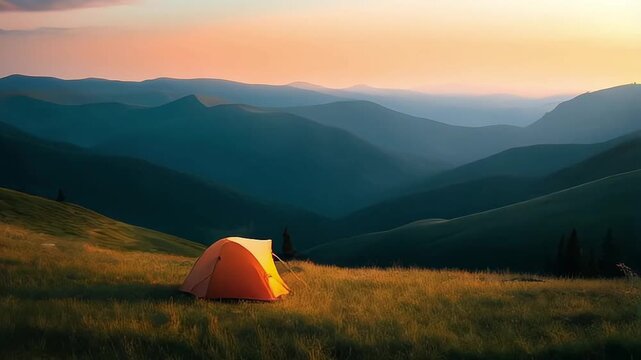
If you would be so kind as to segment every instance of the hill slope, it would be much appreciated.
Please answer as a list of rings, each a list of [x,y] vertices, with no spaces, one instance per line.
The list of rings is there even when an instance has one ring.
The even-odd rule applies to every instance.
[[[641,129],[641,85],[630,84],[584,94],[560,104],[551,112],[527,128],[528,132],[538,139],[545,139],[550,143],[590,143],[603,141]]]
[[[0,185],[47,197],[53,197],[60,188],[64,190],[67,200],[93,209],[109,216],[131,223],[155,229],[205,243],[209,243],[221,237],[234,234],[279,240],[282,228],[288,225],[298,247],[303,248],[323,239],[319,227],[326,221],[318,216],[301,210],[274,204],[264,203],[221,186],[139,160],[101,155],[73,146],[45,141],[31,137],[3,124],[0,129]]]
[[[635,133],[625,137],[628,140],[578,163],[558,171],[546,177],[541,185],[542,188],[553,189],[567,186],[567,184],[578,184],[595,180],[618,173],[641,169],[641,133]]]
[[[415,192],[419,189],[434,189],[440,187],[489,177],[502,176],[525,177],[540,177],[549,175],[566,167],[571,166],[599,153],[631,139],[641,137],[641,132],[635,132],[611,140],[606,142],[590,144],[543,144],[512,148],[491,156],[439,173],[424,180],[406,189]]]
[[[0,223],[0,358],[7,359],[56,358],[127,359],[259,359],[343,359],[406,358],[509,359],[527,356],[533,358],[636,358],[641,352],[641,325],[635,315],[641,290],[624,281],[535,278],[540,281],[521,281],[519,275],[412,269],[344,269],[303,262],[290,263],[296,274],[280,267],[280,274],[293,292],[282,300],[268,304],[258,302],[202,301],[177,291],[197,258],[139,251],[124,251],[96,246],[86,237],[52,236]]]
[[[425,218],[441,218],[450,219],[522,201],[608,176],[641,168],[641,133],[634,133],[606,143],[591,145],[562,146],[553,145],[520,149],[514,154],[500,154],[479,162],[461,167],[462,171],[452,170],[434,178],[438,180],[454,180],[454,176],[473,177],[471,180],[438,187],[436,181],[431,183],[435,188],[416,192],[390,199],[362,209],[337,221],[335,228],[340,235],[346,236],[369,232],[386,230]],[[560,150],[567,150],[574,150],[564,157],[561,153],[558,159],[547,164],[558,165],[571,159],[588,154],[607,147],[611,148],[570,166],[545,176],[531,177],[516,176],[525,164],[517,163],[513,168],[508,160],[501,164],[501,159],[528,158],[526,150],[534,150],[535,159],[543,152],[553,156]],[[477,179],[470,175],[480,176],[485,173],[489,176]],[[544,167],[537,168],[529,173],[537,173]],[[493,172],[503,172],[508,174],[494,175]],[[548,166],[548,171],[555,166]]]
[[[360,265],[372,264],[389,265],[398,263],[434,267],[456,267],[472,269],[509,269],[519,271],[543,271],[554,256],[557,243],[562,234],[576,228],[585,249],[597,248],[608,227],[613,228],[617,238],[622,242],[629,261],[637,265],[641,249],[636,245],[641,239],[641,178],[641,169],[595,181],[517,204],[454,219],[437,221],[429,220],[418,221],[392,230],[368,234],[324,244],[312,249],[307,253],[315,260],[339,264]]]
[[[105,153],[141,158],[169,168],[206,178],[260,198],[287,203],[328,214],[343,213],[375,201],[387,189],[405,184],[433,172],[425,162],[389,154],[345,131],[321,125],[297,116],[239,105],[224,105],[206,108],[193,95],[156,108],[134,108],[116,104],[100,104],[72,106],[55,104],[24,97],[7,97],[0,99],[0,116],[2,120],[27,132],[45,138],[97,149]]]
[[[34,233],[45,234],[65,239],[81,239],[85,242],[106,248],[120,250],[156,252],[161,252],[186,256],[198,256],[203,250],[203,246],[199,244],[166,234],[119,222],[74,204],[57,202],[7,189],[0,188],[0,222],[5,226],[12,226],[12,229],[26,229]]]

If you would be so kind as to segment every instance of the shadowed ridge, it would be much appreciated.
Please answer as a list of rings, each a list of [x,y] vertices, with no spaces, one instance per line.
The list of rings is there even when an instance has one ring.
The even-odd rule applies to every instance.
[[[163,105],[156,107],[157,110],[164,111],[197,111],[202,110],[207,108],[194,94],[188,95]]]
[[[641,196],[641,169],[628,172],[614,175],[522,202],[438,223],[418,221],[390,230],[341,239],[312,248],[307,253],[313,260],[346,265],[386,265],[401,264],[434,267],[453,267],[469,269],[509,269],[513,271],[540,272],[544,270],[546,261],[554,256],[559,236],[573,228],[582,234],[581,243],[587,248],[598,246],[607,228],[612,227],[623,242],[621,246],[630,250],[624,262],[639,266],[638,249],[633,248],[641,233],[641,205],[638,201]]]

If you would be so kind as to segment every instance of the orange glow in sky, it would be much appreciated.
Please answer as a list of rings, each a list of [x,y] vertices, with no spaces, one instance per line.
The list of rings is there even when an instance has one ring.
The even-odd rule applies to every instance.
[[[558,93],[587,91],[641,80],[641,1],[614,0],[605,2],[596,0],[542,1],[466,0],[444,1],[353,1],[348,4],[338,1],[197,1],[153,0],[141,1],[87,1],[85,6],[76,9],[64,0],[43,1],[57,10],[2,8],[7,0],[0,1],[0,76],[16,73],[56,76],[66,78],[97,77],[138,80],[163,76],[183,78],[210,77],[257,83],[281,84],[299,80],[334,87],[364,84],[381,87],[412,88],[435,92],[508,93],[537,96]]]

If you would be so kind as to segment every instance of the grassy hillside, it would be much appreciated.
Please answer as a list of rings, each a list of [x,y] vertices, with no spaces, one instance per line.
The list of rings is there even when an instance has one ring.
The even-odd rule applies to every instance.
[[[0,131],[0,186],[6,187],[50,198],[55,197],[59,189],[63,189],[67,201],[85,206],[120,220],[151,228],[208,244],[221,237],[232,235],[240,235],[275,239],[278,243],[283,228],[288,225],[297,247],[304,248],[324,240],[322,228],[326,220],[317,215],[283,205],[262,202],[219,185],[135,159],[97,155],[92,152],[69,145],[49,142],[34,138],[2,124]]]
[[[380,199],[386,189],[396,187],[432,173],[429,165],[415,159],[408,159],[389,154],[345,131],[321,125],[294,115],[258,109],[242,105],[223,105],[207,108],[194,97],[190,96],[156,108],[134,108],[116,104],[101,104],[74,106],[64,106],[23,97],[8,97],[0,99],[0,116],[3,121],[31,134],[45,138],[98,149],[106,153],[139,158],[176,170],[205,178],[263,199],[286,203],[328,214],[344,213]]]
[[[346,236],[391,229],[417,220],[429,218],[442,218],[449,219],[488,210],[533,198],[608,176],[641,168],[641,134],[637,132],[613,140],[609,142],[590,145],[549,145],[515,149],[514,153],[508,151],[433,177],[434,180],[422,185],[435,188],[401,196],[364,208],[338,220],[335,227],[339,236]],[[549,171],[571,159],[577,159],[605,148],[607,150],[560,170],[538,177],[522,177],[531,174],[537,174],[545,168]],[[528,164],[536,164],[542,152],[557,160],[548,161],[546,166],[534,166],[532,170],[520,172]],[[452,185],[437,187],[440,182],[446,183],[452,181]],[[456,179],[470,178],[472,180],[457,183]],[[523,162],[512,162],[517,157]],[[476,176],[488,176],[476,180]],[[564,155],[561,150],[569,150]]]
[[[293,288],[293,293],[276,303],[199,301],[176,290],[191,268],[196,257],[110,249],[92,243],[89,238],[61,235],[54,229],[45,233],[2,223],[0,227],[0,358],[116,358],[139,359],[160,358],[295,359],[447,358],[466,359],[635,358],[641,355],[641,311],[638,300],[641,295],[640,285],[631,282],[608,280],[564,280],[539,278],[539,283],[521,275],[404,269],[345,269],[298,262],[291,265],[309,287],[282,268],[283,279]]]
[[[42,239],[50,239],[54,242],[48,245],[54,245],[57,240],[65,242],[79,239],[86,244],[116,250],[159,252],[189,256],[197,256],[203,251],[203,246],[199,244],[166,234],[116,221],[74,204],[56,202],[38,197],[0,188],[0,227],[6,236],[23,237],[25,242],[32,242],[31,236]],[[40,246],[41,244],[34,244],[30,243],[29,246]]]
[[[613,176],[513,205],[449,220],[435,221],[418,221],[392,230],[358,236],[321,245],[308,251],[312,259],[339,264],[359,265],[372,264],[390,265],[395,263],[436,267],[456,267],[472,269],[511,269],[519,271],[542,271],[555,256],[557,243],[562,234],[576,228],[586,250],[597,249],[608,227],[612,227],[621,246],[625,249],[626,261],[641,265],[641,202],[641,169]]]

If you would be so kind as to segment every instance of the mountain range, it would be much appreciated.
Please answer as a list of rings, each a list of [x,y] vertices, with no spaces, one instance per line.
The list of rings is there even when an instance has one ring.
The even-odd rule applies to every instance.
[[[641,209],[637,203],[641,164],[641,86],[633,84],[587,93],[562,103],[528,126],[499,125],[503,120],[484,126],[459,126],[397,111],[422,98],[415,93],[360,87],[336,90],[305,84],[266,86],[207,79],[193,80],[159,79],[140,82],[123,82],[97,79],[69,80],[19,76],[11,76],[0,80],[0,186],[50,198],[63,189],[66,202],[81,205],[113,218],[206,244],[222,236],[240,235],[279,240],[285,226],[293,237],[296,247],[313,260],[342,265],[412,265],[434,267],[488,268],[540,272],[548,267],[560,236],[576,227],[585,249],[594,249],[610,227],[633,264],[637,261]],[[391,101],[403,98],[405,105]]]
[[[562,103],[539,120],[526,127],[499,125],[476,127],[454,126],[423,118],[412,116],[388,109],[375,103],[363,101],[352,101],[288,108],[284,110],[318,122],[322,124],[342,128],[382,148],[420,156],[432,161],[439,160],[448,165],[460,165],[480,159],[511,148],[540,144],[579,144],[601,142],[641,129],[641,123],[637,120],[641,112],[641,85],[631,84],[582,95]],[[592,110],[596,106],[598,111]]]
[[[22,95],[61,104],[72,105],[111,102],[143,106],[159,106],[189,95],[197,95],[200,100],[209,105],[225,103],[239,103],[257,106],[294,106],[318,104],[341,100],[343,98],[289,86],[250,84],[217,79],[183,79],[161,78],[138,82],[132,81],[119,81],[93,78],[73,80],[66,80],[50,77],[26,76],[17,74],[0,79],[0,95]]]
[[[108,102],[116,102],[133,105],[158,106],[188,95],[196,95],[205,105],[232,104],[244,104],[262,107],[279,107],[313,105],[349,100],[362,100],[375,102],[395,110],[420,117],[436,119],[448,124],[467,126],[481,126],[499,124],[525,126],[535,121],[561,101],[567,100],[570,96],[564,95],[545,98],[526,98],[509,95],[438,95],[408,90],[382,89],[365,86],[356,86],[344,89],[333,89],[300,82],[287,85],[250,84],[218,79],[183,79],[161,78],[142,81],[118,81],[94,78],[66,80],[51,77],[16,75],[0,78],[0,94],[23,95],[62,104],[82,104]]]
[[[377,103],[393,110],[418,117],[434,119],[447,124],[462,126],[484,126],[500,124],[504,125],[525,126],[529,125],[553,109],[556,105],[573,97],[572,95],[561,95],[539,98],[529,98],[503,94],[489,95],[437,94],[432,94],[421,91],[377,88],[364,85],[359,85],[342,89],[332,89],[307,83],[298,82],[290,84],[292,86],[340,97]]]
[[[0,99],[0,116],[4,122],[36,136],[86,147],[107,154],[140,158],[162,166],[210,180],[262,199],[286,203],[331,215],[340,214],[372,202],[388,189],[397,187],[436,172],[440,168],[421,159],[386,152],[341,129],[325,126],[294,115],[242,105],[221,105],[207,108],[192,95],[158,107],[142,108],[113,103],[78,105],[61,105],[21,96],[7,96]]]

